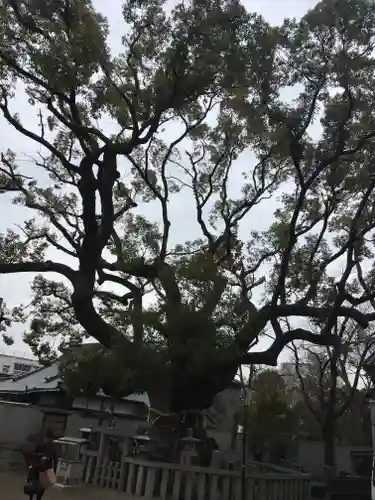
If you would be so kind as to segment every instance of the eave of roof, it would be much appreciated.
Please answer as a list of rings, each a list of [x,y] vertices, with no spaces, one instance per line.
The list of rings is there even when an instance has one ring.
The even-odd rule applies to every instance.
[[[47,367],[43,367],[25,375],[15,378],[0,381],[0,394],[22,394],[55,392],[60,390],[59,386],[62,381],[59,372],[59,365],[57,360],[56,362]],[[149,408],[150,406],[150,401],[147,393],[135,393],[124,397],[121,399],[137,404],[143,404]],[[109,397],[100,389],[96,394],[99,398],[104,398]]]

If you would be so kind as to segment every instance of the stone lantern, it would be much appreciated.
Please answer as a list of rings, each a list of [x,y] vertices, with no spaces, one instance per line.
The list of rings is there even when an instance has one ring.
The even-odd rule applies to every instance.
[[[83,476],[84,463],[83,462],[83,454],[88,440],[82,438],[68,437],[63,437],[54,441],[57,448],[58,462],[57,467],[56,478],[57,482],[56,486],[65,487],[80,486]]]
[[[192,461],[193,457],[198,457],[198,447],[201,441],[200,439],[194,437],[192,428],[189,428],[187,432],[187,436],[180,439],[181,445],[181,453],[180,458],[181,464],[186,465],[192,465]]]
[[[146,460],[149,456],[151,450],[152,440],[148,434],[148,430],[144,434],[140,434],[133,437],[133,438],[135,445],[135,455],[140,458],[145,458]]]

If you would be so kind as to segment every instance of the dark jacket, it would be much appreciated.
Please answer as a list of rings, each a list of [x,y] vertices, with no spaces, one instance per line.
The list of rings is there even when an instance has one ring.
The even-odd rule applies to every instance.
[[[35,454],[40,457],[40,463],[37,465],[45,466],[45,470],[52,468],[56,474],[57,462],[58,458],[57,457],[56,449],[53,442],[47,441],[36,445],[35,450]]]
[[[39,479],[40,473],[47,470],[52,468],[56,474],[57,462],[57,455],[52,442],[50,446],[49,443],[43,443],[36,445],[34,455],[35,459],[34,464],[29,467],[27,475],[26,482],[31,483],[35,486],[35,491],[39,491],[42,490],[39,484]]]

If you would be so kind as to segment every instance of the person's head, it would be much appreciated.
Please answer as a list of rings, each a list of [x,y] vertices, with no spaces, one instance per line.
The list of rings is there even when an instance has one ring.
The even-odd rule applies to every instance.
[[[40,454],[43,453],[49,453],[53,445],[54,436],[52,431],[48,429],[44,429],[42,433],[39,436],[39,438],[36,444],[35,451]]]

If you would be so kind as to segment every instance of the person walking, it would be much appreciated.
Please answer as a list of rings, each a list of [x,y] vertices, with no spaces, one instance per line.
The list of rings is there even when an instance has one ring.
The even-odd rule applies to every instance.
[[[29,500],[42,500],[45,492],[45,485],[41,479],[42,474],[52,469],[55,475],[57,467],[57,456],[53,440],[53,435],[48,429],[36,444],[32,458],[32,463],[29,467],[24,488],[24,492],[29,498]]]

